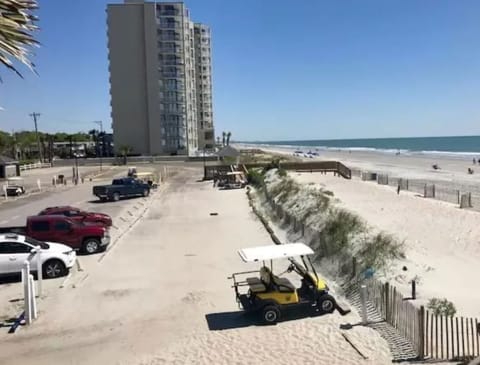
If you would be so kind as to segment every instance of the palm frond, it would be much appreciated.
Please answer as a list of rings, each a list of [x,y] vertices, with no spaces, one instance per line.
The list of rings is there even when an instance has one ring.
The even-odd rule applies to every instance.
[[[32,33],[39,30],[35,23],[38,19],[33,13],[38,7],[37,0],[0,0],[0,64],[11,70],[21,77],[23,77],[15,65],[14,60],[25,65],[34,72],[35,64],[30,60],[33,54],[32,47],[38,46],[39,42],[34,38]]]

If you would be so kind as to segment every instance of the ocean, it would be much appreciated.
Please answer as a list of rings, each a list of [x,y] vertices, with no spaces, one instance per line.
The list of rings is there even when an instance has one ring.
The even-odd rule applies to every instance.
[[[389,153],[416,154],[434,154],[453,155],[480,156],[480,136],[452,136],[450,137],[422,137],[400,138],[351,139],[325,140],[278,141],[249,142],[247,143],[269,146],[280,146],[284,147],[302,149],[306,152],[313,149],[349,150],[354,151],[375,151]]]

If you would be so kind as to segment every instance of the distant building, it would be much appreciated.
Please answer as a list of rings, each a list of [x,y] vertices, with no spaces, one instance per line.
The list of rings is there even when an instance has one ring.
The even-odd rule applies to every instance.
[[[214,138],[211,99],[211,73],[210,32],[206,26],[191,22],[188,10],[182,2],[147,2],[135,0],[125,0],[124,4],[109,4],[107,10],[110,86],[114,139],[117,153],[123,146],[130,146],[133,154],[194,154],[196,150],[212,145]],[[198,36],[194,35],[198,28]]]

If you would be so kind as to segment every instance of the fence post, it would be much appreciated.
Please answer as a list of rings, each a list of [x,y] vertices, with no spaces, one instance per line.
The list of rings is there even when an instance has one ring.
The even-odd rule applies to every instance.
[[[435,184],[433,184],[432,191],[433,198],[435,198]]]
[[[34,282],[32,274],[29,274],[29,281],[30,295],[31,305],[32,319],[36,319],[37,317],[37,310],[36,299]]]
[[[411,283],[412,296],[411,296],[414,301],[416,298],[416,282],[414,278]]]
[[[31,296],[30,279],[29,281],[30,269],[30,265],[28,261],[25,261],[24,264],[22,271],[22,281],[24,289],[24,304],[25,320],[27,325],[31,325],[32,315],[32,310],[31,306],[32,302],[30,296]]]
[[[427,196],[427,184],[424,184],[424,198],[428,197]]]
[[[389,318],[390,306],[389,299],[390,297],[389,292],[390,292],[389,288],[389,284],[387,281],[385,284],[385,319],[388,324],[389,322]]]
[[[425,341],[425,310],[424,306],[421,306],[419,310],[419,314],[418,318],[419,336],[417,344],[417,351],[419,359],[419,360],[423,360],[425,356],[425,351],[424,347]]]
[[[367,325],[368,321],[367,314],[367,308],[366,304],[367,296],[367,290],[366,285],[361,285],[360,290],[360,294],[362,310],[361,313],[362,319],[362,323],[363,325]]]
[[[457,190],[457,203],[460,204],[460,190]]]
[[[410,180],[406,179],[406,190],[409,190],[409,181]]]
[[[41,247],[37,245],[36,250],[36,254],[37,258],[36,262],[37,266],[37,293],[40,298],[42,294],[42,289],[43,275],[41,257]]]
[[[471,192],[469,192],[468,195],[468,205],[471,209],[472,205]]]

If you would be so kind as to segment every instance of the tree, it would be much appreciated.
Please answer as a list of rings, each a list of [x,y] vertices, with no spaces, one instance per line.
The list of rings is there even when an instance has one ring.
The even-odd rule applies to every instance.
[[[23,77],[14,64],[15,61],[22,63],[34,72],[35,65],[31,62],[30,58],[32,54],[31,48],[40,44],[34,38],[32,33],[39,29],[34,23],[39,19],[33,13],[38,7],[36,0],[0,0],[0,63],[17,74],[18,76]]]
[[[121,154],[123,158],[123,164],[126,165],[127,165],[127,158],[128,154],[132,151],[132,148],[130,146],[126,145],[122,145],[121,147],[120,145],[119,151]]]
[[[222,132],[222,146],[225,146],[226,140],[226,132]]]
[[[226,145],[228,146],[230,142],[231,134],[231,132],[227,132],[226,137]]]

